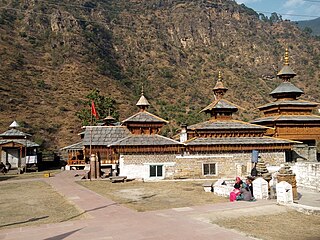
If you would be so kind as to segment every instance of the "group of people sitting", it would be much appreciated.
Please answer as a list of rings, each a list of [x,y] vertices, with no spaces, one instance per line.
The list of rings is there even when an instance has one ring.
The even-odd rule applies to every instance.
[[[11,166],[11,165],[9,162],[6,166],[3,162],[0,161],[0,172],[4,174],[8,172],[10,170]]]
[[[230,202],[242,200],[247,201],[255,201],[255,199],[253,195],[253,190],[252,181],[255,179],[251,177],[247,177],[244,183],[240,177],[236,177],[236,182],[235,182],[233,191],[230,194]]]

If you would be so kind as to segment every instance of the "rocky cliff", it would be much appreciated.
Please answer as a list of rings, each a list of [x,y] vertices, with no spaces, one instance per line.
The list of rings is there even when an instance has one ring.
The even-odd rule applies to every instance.
[[[37,142],[42,143],[44,147],[53,149],[76,142],[81,125],[74,113],[82,108],[81,101],[93,89],[97,88],[105,95],[114,98],[118,103],[121,120],[138,110],[135,105],[140,93],[141,86],[144,85],[146,95],[153,107],[151,111],[173,123],[163,131],[173,136],[177,127],[181,122],[193,123],[203,118],[197,113],[213,99],[213,89],[218,71],[222,72],[225,84],[229,89],[226,97],[230,100],[246,109],[240,111],[237,117],[244,120],[250,120],[260,114],[255,108],[271,100],[268,94],[280,83],[275,77],[282,64],[282,57],[285,47],[289,47],[291,66],[298,75],[294,80],[294,84],[304,90],[306,100],[318,101],[320,94],[320,41],[299,30],[294,23],[284,21],[269,23],[261,21],[253,10],[229,0],[174,1],[170,0],[117,0],[67,1],[7,0],[0,5],[0,89],[1,105],[0,130],[4,131],[14,119],[21,123],[26,131],[34,134]]]

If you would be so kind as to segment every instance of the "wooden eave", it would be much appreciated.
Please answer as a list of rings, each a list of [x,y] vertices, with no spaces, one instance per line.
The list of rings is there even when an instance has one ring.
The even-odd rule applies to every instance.
[[[140,153],[151,154],[155,153],[159,154],[163,153],[180,153],[184,146],[179,146],[175,145],[169,146],[165,145],[167,146],[120,146],[114,147],[115,151],[122,154],[131,154]]]
[[[293,143],[289,144],[285,144],[265,145],[258,144],[256,145],[219,145],[209,146],[211,145],[203,146],[188,146],[189,153],[194,152],[233,152],[250,151],[254,150],[269,151],[287,150],[291,150],[292,148]]]
[[[1,149],[2,148],[5,147],[9,147],[13,148],[17,147],[21,148],[19,147],[25,147],[25,145],[23,144],[18,143],[11,141],[13,142],[3,143],[5,144],[0,144]]]

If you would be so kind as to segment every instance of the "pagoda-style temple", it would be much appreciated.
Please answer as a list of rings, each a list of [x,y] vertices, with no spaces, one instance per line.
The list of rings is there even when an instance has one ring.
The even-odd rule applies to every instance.
[[[181,143],[169,138],[159,135],[161,128],[169,122],[147,111],[150,104],[144,95],[143,90],[140,98],[136,105],[140,108],[140,111],[132,116],[122,121],[122,125],[127,127],[132,134],[109,145],[114,151],[120,154],[119,167],[120,175],[124,175],[132,178],[155,179],[161,179],[166,178],[170,175],[172,175],[170,167],[171,168],[176,155],[180,153],[183,146]]]
[[[302,142],[304,144],[295,145],[294,151],[288,151],[286,156],[288,161],[298,161],[303,160],[312,161],[316,161],[316,141],[320,141],[320,116],[313,114],[312,112],[318,105],[318,103],[311,102],[299,99],[299,98],[304,92],[289,81],[297,75],[295,74],[289,65],[289,56],[288,49],[286,49],[284,59],[284,66],[277,75],[283,82],[269,94],[276,100],[257,108],[264,113],[264,117],[252,121],[252,123],[273,128],[275,131],[269,131],[268,135],[275,137],[284,138]]]
[[[15,169],[19,169],[20,171],[24,171],[30,167],[37,169],[38,159],[37,152],[39,145],[35,143],[30,140],[31,136],[30,134],[25,133],[18,130],[19,124],[15,121],[10,125],[10,129],[5,132],[0,134],[0,161],[7,166],[7,168]]]
[[[221,73],[219,74],[218,80],[213,90],[214,94],[214,101],[201,111],[210,114],[210,120],[189,126],[183,131],[181,131],[181,138],[184,142],[186,146],[187,152],[183,157],[187,162],[194,158],[198,158],[198,162],[201,162],[200,166],[194,166],[194,171],[199,171],[194,174],[205,176],[215,175],[220,176],[230,176],[238,174],[246,174],[250,172],[251,168],[251,154],[253,150],[258,150],[262,158],[271,165],[276,165],[285,162],[285,151],[292,149],[293,141],[266,136],[266,132],[272,130],[268,127],[249,123],[233,119],[233,113],[237,112],[239,107],[223,98],[228,89],[224,85],[222,81]],[[237,168],[240,172],[236,172]]]
[[[183,144],[169,138],[159,135],[161,129],[168,121],[148,112],[149,103],[142,91],[141,96],[136,105],[140,108],[139,112],[121,122],[121,125],[114,124],[114,119],[109,116],[104,119],[104,124],[100,126],[86,126],[82,142],[71,145],[61,149],[68,152],[68,163],[67,168],[73,167],[80,168],[84,167],[86,162],[91,154],[96,154],[102,167],[111,169],[109,173],[116,172],[131,178],[164,178],[166,163],[158,164],[167,160],[160,159],[167,154],[177,154],[181,151]]]

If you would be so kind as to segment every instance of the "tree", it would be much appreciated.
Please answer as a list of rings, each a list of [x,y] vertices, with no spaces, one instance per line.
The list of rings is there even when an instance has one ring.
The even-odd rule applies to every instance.
[[[100,95],[100,91],[97,89],[90,91],[90,93],[85,97],[89,100],[83,101],[82,100],[82,105],[85,107],[76,113],[76,116],[81,120],[83,125],[85,126],[90,125],[94,125],[98,122],[102,122],[103,118],[104,118],[109,115],[110,115],[117,120],[119,119],[119,113],[116,106],[117,104],[115,100],[110,97],[105,97],[107,96]],[[97,119],[91,116],[91,105],[92,101],[94,101],[96,112],[97,110],[99,117],[100,115],[100,119]]]
[[[283,21],[282,18],[282,16],[281,15],[276,13],[277,12],[273,12],[270,17],[269,19],[270,23],[275,23]]]
[[[310,36],[312,34],[313,30],[309,27],[305,27],[303,30],[303,32]]]

